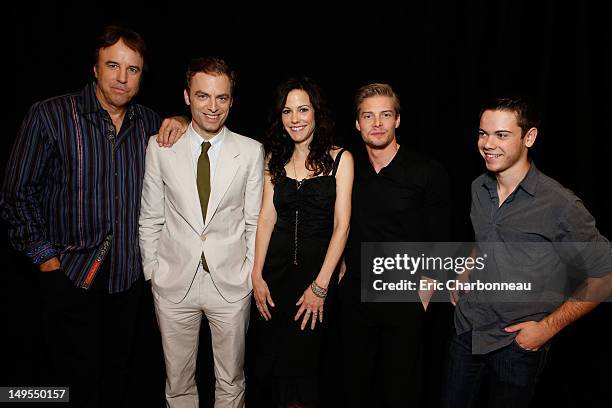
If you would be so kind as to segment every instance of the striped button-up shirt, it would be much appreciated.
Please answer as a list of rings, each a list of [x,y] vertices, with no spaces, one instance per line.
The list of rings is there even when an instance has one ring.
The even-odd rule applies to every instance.
[[[76,285],[87,288],[86,277],[95,260],[97,251],[108,235],[112,234],[110,258],[109,294],[127,290],[142,274],[138,237],[138,221],[146,148],[149,137],[159,129],[160,117],[152,110],[136,104],[129,105],[120,130],[117,135],[109,114],[102,108],[95,94],[96,85],[92,82],[79,92],[50,99],[34,104],[24,120],[10,157],[0,198],[1,215],[9,225],[9,237],[15,248],[27,254],[36,265],[58,256],[63,270]]]

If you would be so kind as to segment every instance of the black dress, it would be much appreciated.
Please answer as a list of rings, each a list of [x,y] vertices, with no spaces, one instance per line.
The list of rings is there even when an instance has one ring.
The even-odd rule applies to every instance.
[[[314,330],[310,330],[310,320],[304,331],[300,329],[303,316],[297,321],[293,321],[298,308],[295,304],[319,273],[325,257],[333,230],[336,189],[335,175],[343,150],[340,150],[334,162],[332,174],[299,181],[285,176],[275,184],[273,201],[277,214],[277,220],[269,244],[262,275],[269,288],[275,307],[269,307],[272,319],[266,322],[254,308],[251,329],[254,337],[253,368],[259,394],[265,394],[271,406],[277,406],[293,402],[304,404],[316,403],[318,399],[318,371],[323,334],[329,317],[324,314],[323,325],[318,322]],[[336,288],[337,270],[331,278],[324,307],[326,313]]]

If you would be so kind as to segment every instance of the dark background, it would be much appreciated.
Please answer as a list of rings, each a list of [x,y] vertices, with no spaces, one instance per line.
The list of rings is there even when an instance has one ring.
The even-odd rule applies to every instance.
[[[262,2],[245,5],[229,2],[164,2],[158,5],[139,2],[14,3],[5,16],[4,89],[13,89],[4,99],[5,147],[0,153],[1,172],[24,114],[34,101],[77,90],[92,78],[92,40],[105,24],[121,23],[138,30],[148,42],[152,57],[138,100],[163,115],[187,114],[182,97],[185,66],[191,57],[217,54],[237,70],[239,83],[228,125],[234,131],[259,139],[265,130],[275,85],[288,76],[305,73],[319,81],[333,110],[339,142],[351,148],[359,148],[360,138],[354,127],[352,98],[356,88],[371,81],[392,83],[402,99],[401,145],[424,151],[443,163],[452,177],[454,240],[465,241],[472,239],[469,217],[469,184],[485,167],[475,147],[479,105],[491,95],[524,95],[535,102],[544,120],[532,156],[540,169],[574,191],[596,218],[601,233],[612,238],[611,184],[612,124],[611,83],[612,15],[606,2],[506,1],[420,1],[402,5],[383,2],[318,6],[308,2],[273,5]],[[612,352],[609,344],[610,305],[606,304],[559,334],[550,353],[550,358],[533,406],[547,404],[591,406],[610,406]],[[48,376],[36,292],[36,273],[21,256],[10,250],[3,225],[0,237],[4,267],[0,277],[2,292],[1,312],[4,344],[0,358],[0,385],[41,385]],[[141,406],[157,406],[163,395],[163,361],[149,297],[143,305],[131,392]],[[434,332],[431,336],[432,378],[436,377],[451,320],[448,305],[437,305],[431,319]],[[204,335],[200,386],[204,402],[210,395],[210,357]],[[329,401],[333,401],[341,373],[330,357],[327,380]],[[430,391],[437,394],[437,384],[432,380]],[[330,347],[341,347],[337,338]]]

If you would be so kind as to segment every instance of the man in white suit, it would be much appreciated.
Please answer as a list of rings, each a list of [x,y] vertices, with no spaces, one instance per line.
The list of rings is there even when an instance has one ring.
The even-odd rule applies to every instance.
[[[145,279],[151,279],[157,317],[161,332],[166,368],[166,398],[168,407],[198,407],[198,395],[195,379],[195,369],[202,312],[208,319],[211,330],[216,381],[215,407],[244,407],[244,378],[243,369],[245,337],[249,315],[252,268],[256,227],[261,202],[263,171],[263,150],[258,142],[230,131],[224,125],[233,102],[234,75],[225,62],[216,58],[207,57],[191,60],[187,72],[187,85],[184,93],[185,103],[191,107],[192,121],[185,135],[169,149],[161,149],[153,136],[148,144],[140,214],[140,243]]]

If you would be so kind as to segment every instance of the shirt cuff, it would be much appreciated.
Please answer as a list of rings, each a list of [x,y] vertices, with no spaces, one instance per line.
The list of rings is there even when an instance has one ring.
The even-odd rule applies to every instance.
[[[58,256],[59,252],[52,244],[48,242],[37,244],[29,249],[26,254],[31,260],[35,265],[39,265],[54,257]]]

